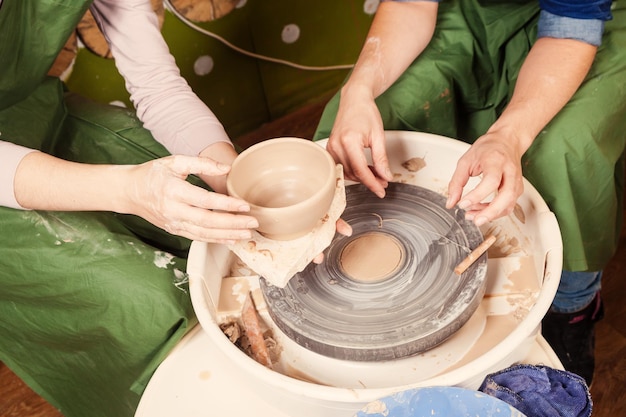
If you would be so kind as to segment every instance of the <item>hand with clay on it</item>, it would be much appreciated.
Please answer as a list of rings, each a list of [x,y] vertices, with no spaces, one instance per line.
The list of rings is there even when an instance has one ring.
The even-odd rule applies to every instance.
[[[250,239],[252,229],[258,227],[258,223],[254,217],[242,214],[249,211],[249,205],[244,201],[195,186],[185,181],[189,175],[194,174],[204,177],[225,176],[230,169],[228,165],[214,161],[208,158],[181,156],[170,156],[145,163],[134,168],[134,180],[127,189],[134,206],[132,212],[171,233],[194,240],[228,244],[240,239]]]
[[[513,210],[517,200],[524,190],[521,163],[521,154],[513,139],[496,131],[490,132],[479,138],[459,160],[448,187],[448,196],[446,207],[451,208],[458,203],[459,208],[466,210],[466,218],[479,226],[503,216],[510,214]],[[471,177],[483,175],[478,185],[463,197],[463,189]],[[494,198],[489,203],[484,200],[495,194]]]
[[[251,229],[258,227],[257,219],[245,214],[250,206],[244,201],[195,186],[185,180],[189,175],[214,176],[225,176],[231,167],[208,158],[176,155],[153,160],[137,165],[125,165],[85,164],[63,160],[44,153],[35,151],[24,156],[16,171],[14,182],[14,192],[18,204],[25,209],[67,211],[109,211],[140,216],[151,223],[171,233],[194,240],[221,243],[230,243],[240,239],[250,239]]]
[[[393,177],[390,170],[386,151],[383,121],[375,100],[395,82],[426,47],[432,37],[437,19],[438,3],[427,1],[411,1],[409,2],[382,2],[379,6],[358,59],[349,78],[341,89],[338,111],[329,138],[327,148],[336,161],[344,166],[346,178],[360,182],[382,199],[385,195],[385,189]],[[366,148],[370,149],[372,166],[368,166],[367,160],[364,152]]]
[[[479,138],[459,161],[449,186],[449,197],[446,205],[449,209],[458,202],[460,208],[468,210],[467,217],[479,225],[511,213],[515,206],[517,198],[523,193],[523,184],[521,162],[522,155],[528,150],[541,131],[566,104],[581,85],[593,62],[597,47],[584,42],[568,39],[559,39],[548,37],[542,37],[536,41],[525,60],[520,70],[513,95],[508,105],[486,134]],[[463,189],[470,177],[483,174],[478,186],[462,198]],[[496,191],[497,195],[488,203],[481,202]]]
[[[365,93],[349,93],[344,90],[342,93],[340,106],[326,147],[337,163],[343,164],[345,178],[361,183],[382,199],[385,194],[385,189],[393,177],[390,170],[385,147],[385,138],[381,116],[372,96]],[[369,166],[364,151],[368,147],[371,151],[373,166]]]

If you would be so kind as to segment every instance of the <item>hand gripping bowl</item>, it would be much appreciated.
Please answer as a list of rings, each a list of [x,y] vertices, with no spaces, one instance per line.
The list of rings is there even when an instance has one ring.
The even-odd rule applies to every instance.
[[[562,242],[556,219],[532,185],[525,180],[525,190],[512,214],[481,227],[482,236],[495,235],[498,240],[489,250],[486,292],[476,312],[458,332],[436,348],[410,358],[366,364],[323,357],[306,349],[293,349],[288,338],[276,335],[284,344],[284,354],[289,356],[289,372],[268,369],[253,360],[227,339],[218,325],[216,309],[211,300],[207,288],[219,289],[223,277],[231,276],[232,254],[224,246],[193,242],[188,261],[188,269],[192,302],[202,328],[222,356],[213,360],[227,362],[237,381],[289,415],[301,417],[351,417],[366,404],[400,391],[431,386],[457,386],[476,390],[486,375],[524,360],[538,340],[541,321],[550,306],[557,289],[562,265]],[[462,142],[439,136],[413,132],[386,131],[388,154],[396,182],[416,185],[444,194],[458,159],[470,146]],[[474,181],[468,184],[469,189],[476,185]]]
[[[258,219],[259,224],[258,231],[266,237],[276,240],[291,240],[303,236],[314,228],[320,219],[326,215],[334,197],[336,181],[335,163],[329,153],[323,148],[309,140],[296,138],[277,138],[260,142],[243,151],[234,161],[227,179],[227,188],[229,195],[245,200],[251,205],[250,215]]]

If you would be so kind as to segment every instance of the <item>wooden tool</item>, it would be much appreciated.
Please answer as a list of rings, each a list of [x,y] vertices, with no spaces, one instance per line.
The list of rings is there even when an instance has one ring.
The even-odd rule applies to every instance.
[[[482,254],[488,250],[491,245],[496,242],[496,238],[493,234],[486,239],[475,249],[462,261],[455,267],[454,272],[458,275],[460,275],[468,269]]]
[[[272,364],[269,352],[261,328],[260,318],[259,318],[251,293],[248,293],[243,305],[242,312],[242,319],[244,331],[250,343],[250,348],[253,359],[272,370]]]

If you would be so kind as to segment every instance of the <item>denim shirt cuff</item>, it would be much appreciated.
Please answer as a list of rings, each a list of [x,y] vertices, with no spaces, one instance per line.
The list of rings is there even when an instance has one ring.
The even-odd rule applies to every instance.
[[[439,2],[442,0],[381,0],[381,2],[417,2],[422,1],[435,2]]]
[[[604,21],[599,19],[582,19],[559,16],[546,11],[542,10],[540,16],[538,26],[538,38],[544,37],[548,37],[564,39],[573,39],[585,42],[595,46],[600,46],[604,29]]]

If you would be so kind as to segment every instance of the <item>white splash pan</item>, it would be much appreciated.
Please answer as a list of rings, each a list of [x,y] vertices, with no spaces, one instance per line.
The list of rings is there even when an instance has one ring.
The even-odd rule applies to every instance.
[[[215,359],[229,362],[233,373],[245,385],[282,410],[298,410],[298,417],[349,417],[364,404],[398,391],[425,386],[458,386],[476,389],[488,373],[504,368],[525,359],[539,334],[541,320],[549,308],[558,286],[562,265],[562,242],[556,219],[532,185],[525,180],[525,190],[514,213],[485,226],[482,231],[485,235],[494,234],[499,238],[489,252],[487,290],[480,307],[468,323],[473,329],[462,328],[450,339],[434,349],[417,356],[394,361],[370,364],[355,363],[326,358],[296,346],[280,333],[276,335],[284,349],[283,356],[287,358],[282,366],[291,370],[284,373],[266,368],[243,353],[224,336],[218,325],[217,313],[207,289],[211,287],[211,294],[219,294],[223,277],[231,276],[232,255],[224,246],[193,242],[188,261],[191,297],[199,322],[224,357]],[[388,131],[386,135],[389,159],[396,181],[419,185],[444,194],[458,158],[470,147],[463,142],[439,136],[414,132]],[[408,160],[415,162],[412,172],[401,165]],[[286,374],[306,377],[307,381],[291,377]],[[473,180],[468,187],[475,185]]]

